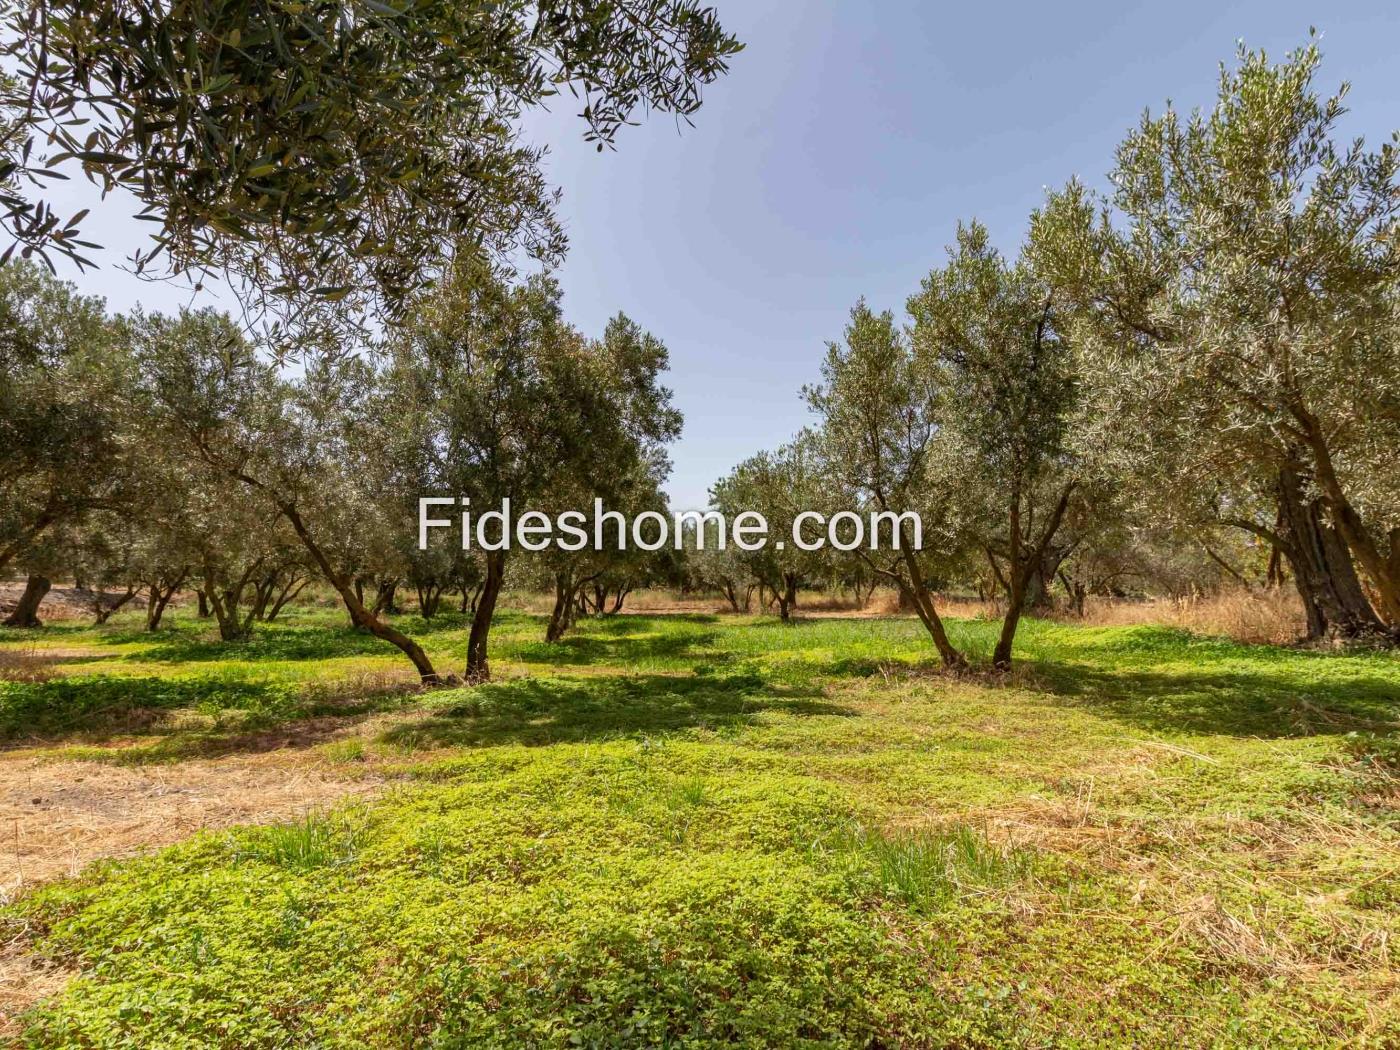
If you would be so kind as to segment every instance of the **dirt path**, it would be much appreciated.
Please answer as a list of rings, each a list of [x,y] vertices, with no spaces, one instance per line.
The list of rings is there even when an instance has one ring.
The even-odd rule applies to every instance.
[[[22,754],[0,755],[0,899],[8,900],[25,887],[77,873],[97,859],[131,856],[175,843],[201,830],[292,819],[350,798],[367,796],[381,790],[384,779],[371,773],[357,778],[305,748],[283,748],[262,753],[239,753],[213,759],[131,768],[96,762],[48,760]],[[27,938],[21,933],[9,944],[0,943],[0,1043],[17,1034],[13,1017],[35,1002],[59,991],[70,975],[28,954]]]

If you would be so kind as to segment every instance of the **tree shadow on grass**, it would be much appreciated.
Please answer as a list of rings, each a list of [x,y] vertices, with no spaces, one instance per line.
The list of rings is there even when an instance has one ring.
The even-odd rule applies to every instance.
[[[323,627],[261,627],[247,640],[229,642],[203,636],[175,635],[161,637],[158,645],[124,656],[129,661],[182,663],[237,660],[247,662],[312,660],[383,654],[397,651],[389,644],[367,633],[347,628],[335,629]]]
[[[29,682],[0,683],[0,739],[24,736],[57,736],[75,732],[148,730],[172,710],[189,709],[209,711],[230,709],[273,717],[284,717],[297,707],[297,694],[286,686],[256,681],[234,681],[218,678],[164,678],[153,676],[128,676],[84,675]]]
[[[1275,738],[1341,733],[1361,729],[1393,729],[1400,721],[1400,681],[1380,675],[1348,675],[1328,681],[1303,676],[1294,664],[1290,675],[1285,664],[1246,672],[1218,670],[1169,671],[1128,668],[1108,670],[1083,665],[1041,660],[1032,663],[1041,685],[1063,699],[1149,731]]]
[[[421,691],[416,679],[373,676],[297,684],[212,676],[169,678],[152,676],[83,675],[22,682],[0,682],[0,740],[20,745],[76,739],[96,743],[116,735],[141,735],[164,740],[140,749],[153,756],[192,757],[196,753],[273,749],[271,731],[295,722],[336,722],[402,707]]]
[[[609,630],[608,635],[601,637],[591,633],[570,635],[555,643],[537,642],[519,642],[508,647],[507,656],[525,663],[563,666],[624,665],[646,660],[685,661],[703,659],[712,663],[732,660],[733,654],[716,651],[713,647],[720,634],[716,629],[636,637],[647,628],[638,629]]]
[[[649,675],[568,679],[525,678],[471,688],[459,701],[424,718],[392,728],[381,735],[381,742],[400,747],[475,747],[511,744],[534,746],[565,742],[643,737],[695,729],[725,729],[749,724],[766,711],[800,715],[853,716],[854,710],[822,700],[820,689],[777,686],[752,673],[720,676]]]

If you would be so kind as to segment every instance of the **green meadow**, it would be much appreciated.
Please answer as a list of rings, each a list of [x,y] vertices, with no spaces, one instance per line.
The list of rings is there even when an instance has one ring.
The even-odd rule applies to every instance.
[[[205,831],[172,847],[27,889],[0,914],[6,941],[72,975],[21,1018],[24,1045],[40,1047],[571,1047],[1392,1046],[1400,1044],[1400,659],[1392,654],[1253,647],[1150,627],[1092,628],[1028,621],[1010,674],[941,672],[915,619],[626,615],[586,621],[560,644],[544,645],[541,617],[504,613],[493,635],[494,683],[422,693],[407,687],[398,655],[329,612],[304,610],[242,643],[210,642],[206,625],[182,611],[155,637],[126,622],[7,635],[0,650],[49,671],[0,681],[0,728],[9,738],[4,762],[80,760],[94,769],[236,760],[269,732],[313,723],[329,730],[285,740],[299,760],[385,781],[381,791],[294,822]],[[464,659],[467,623],[446,614],[428,622],[401,617],[442,668]],[[991,652],[996,623],[951,620],[954,643],[975,656]]]

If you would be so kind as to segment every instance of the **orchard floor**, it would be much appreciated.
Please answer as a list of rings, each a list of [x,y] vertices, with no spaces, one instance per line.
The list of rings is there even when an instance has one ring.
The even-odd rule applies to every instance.
[[[10,1033],[36,1047],[779,1046],[1398,1046],[1400,1033],[1400,657],[1251,647],[1150,627],[1087,628],[1033,621],[1023,627],[1015,672],[951,677],[938,670],[915,620],[824,617],[783,625],[769,618],[698,615],[623,616],[585,623],[560,645],[545,645],[541,617],[506,613],[494,632],[492,685],[417,693],[399,655],[325,611],[304,610],[242,644],[222,644],[185,611],[154,637],[132,616],[98,629],[68,623],[0,637],[0,877],[10,901],[0,913],[0,991],[10,1000]],[[467,637],[460,616],[400,619],[445,670],[462,663]],[[953,640],[985,661],[996,625],[958,619]]]

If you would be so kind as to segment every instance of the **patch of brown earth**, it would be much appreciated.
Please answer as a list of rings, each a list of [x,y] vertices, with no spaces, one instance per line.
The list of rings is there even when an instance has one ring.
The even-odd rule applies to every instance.
[[[359,777],[303,748],[284,747],[269,751],[134,768],[89,761],[55,761],[24,755],[0,757],[0,900],[9,900],[29,885],[77,874],[95,860],[130,856],[175,843],[199,831],[250,823],[264,824],[294,819],[350,798],[370,796],[382,787],[384,779],[368,770]],[[29,954],[28,939],[21,930],[9,943],[0,944],[0,1042],[17,1035],[15,1016],[36,1002],[58,992],[71,974]]]

